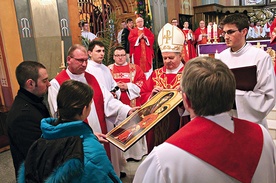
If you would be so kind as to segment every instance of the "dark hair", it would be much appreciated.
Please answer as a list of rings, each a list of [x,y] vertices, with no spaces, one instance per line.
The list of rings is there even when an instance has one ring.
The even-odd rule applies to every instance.
[[[231,110],[232,109],[235,97],[236,82],[233,74],[227,66],[220,60],[208,57],[199,57],[192,59],[186,63],[182,76],[181,83],[181,90],[185,93],[191,104],[191,107],[194,111],[196,115],[201,116],[214,115]]]
[[[96,40],[94,40],[90,42],[88,46],[88,50],[91,51],[93,50],[96,45],[101,46],[99,47],[104,47],[104,46],[103,42]]]
[[[117,50],[125,50],[125,48],[121,46],[117,46],[116,48],[115,46],[114,52]]]
[[[87,52],[86,48],[82,45],[79,44],[75,44],[73,45],[68,49],[67,56],[73,57],[73,55],[74,57],[73,52],[78,49],[84,52]]]
[[[89,23],[85,21],[84,22],[83,21],[81,25],[82,27],[86,24],[87,24]]]
[[[236,25],[236,26],[238,29],[240,31],[245,28],[249,29],[249,19],[245,14],[241,14],[235,13],[236,14],[231,14],[227,16],[222,20],[221,25],[224,26],[226,24],[232,24]]]
[[[16,75],[17,81],[20,87],[24,88],[25,86],[25,84],[28,79],[32,79],[36,84],[38,77],[39,79],[39,69],[44,68],[42,69],[46,69],[44,65],[38,62],[34,61],[23,61],[17,66],[16,71]]]
[[[58,117],[59,115],[57,122],[54,124],[56,125],[62,122],[69,121],[73,121],[77,115],[81,115],[84,107],[86,106],[88,107],[93,97],[93,92],[92,88],[88,85],[84,83],[78,81],[72,80],[66,80],[61,86],[57,96],[57,101]]]
[[[134,20],[130,19],[132,18],[128,18],[126,21],[126,23],[128,23]]]

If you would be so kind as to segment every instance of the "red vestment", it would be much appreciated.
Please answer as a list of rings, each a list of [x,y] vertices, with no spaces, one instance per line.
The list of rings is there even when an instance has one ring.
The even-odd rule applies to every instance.
[[[148,29],[144,27],[143,30],[140,30],[136,27],[130,31],[129,37],[128,37],[130,45],[130,56],[132,56],[133,54],[134,59],[134,63],[141,67],[141,68],[143,71],[144,72],[148,72],[152,67],[152,61],[154,53],[153,49],[154,39],[154,34]],[[147,46],[144,39],[140,39],[139,44],[138,46],[135,46],[135,44],[140,34],[142,34],[143,33],[148,38],[149,44]]]
[[[276,19],[275,17],[270,27],[270,42],[271,44],[275,44],[276,38],[275,40],[276,36]]]
[[[177,74],[166,74],[166,69],[163,65],[163,67],[155,70],[153,72],[146,82],[144,84],[141,89],[141,92],[142,104],[146,102],[150,96],[152,91],[155,86],[157,86],[161,87],[165,89],[176,89],[180,84],[181,77],[184,67],[183,67],[179,70]]]
[[[196,53],[195,46],[194,47],[195,40],[193,40],[189,39],[189,32],[191,30],[187,29],[183,30],[185,29],[182,30],[185,39],[182,52],[182,57],[184,60],[186,62],[191,59],[196,57]],[[192,34],[192,37],[195,38],[194,34],[191,32],[190,34]]]
[[[118,82],[120,81],[126,83],[133,83],[139,87],[140,89],[146,80],[145,75],[141,68],[137,65],[131,63],[127,63],[129,64],[122,66],[118,66],[114,64],[110,65],[109,68],[115,81]],[[129,91],[121,91],[121,94],[120,99],[122,102],[123,103],[132,106],[130,107],[141,106],[140,97],[130,100],[128,95],[127,92]]]
[[[148,149],[149,153],[153,148],[155,146],[160,144],[173,134],[179,129],[180,125],[180,117],[176,108],[173,110],[154,127],[148,132],[146,137],[147,139]],[[150,96],[152,91],[155,86],[159,86],[164,88],[165,89],[175,89],[180,86],[181,77],[184,66],[177,72],[179,73],[175,74],[166,74],[166,68],[164,67],[154,70],[150,77],[149,78],[144,84],[141,89],[141,98],[143,103],[147,101]],[[184,116],[181,120],[184,120],[183,124],[185,124],[189,121],[189,117]]]
[[[196,29],[194,33],[195,35],[195,39],[197,42],[197,44],[206,44],[207,42],[207,36],[202,36],[202,40],[201,41],[197,41],[199,37],[199,35],[203,34],[207,34],[207,28],[201,29],[200,27]]]
[[[218,27],[217,31],[218,37],[217,42],[224,42],[224,37],[222,28]]]
[[[250,183],[257,167],[260,159],[263,147],[263,135],[261,127],[254,123],[239,119],[233,117],[234,125],[234,134],[217,124],[203,117],[196,117],[188,124],[182,128],[165,142],[167,142],[176,146],[190,153],[230,176],[233,177],[241,182]]]

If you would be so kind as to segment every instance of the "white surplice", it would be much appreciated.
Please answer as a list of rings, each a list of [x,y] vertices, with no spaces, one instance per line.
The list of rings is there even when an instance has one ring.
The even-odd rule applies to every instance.
[[[229,48],[220,53],[219,57],[230,69],[255,65],[257,66],[257,83],[252,91],[248,91],[236,90],[236,97],[235,99],[237,110],[232,110],[234,116],[243,119],[258,123],[264,125],[267,129],[267,122],[265,118],[275,105],[276,89],[275,73],[274,72],[271,57],[264,51],[251,45],[250,43],[247,43],[242,49],[236,52],[231,52]]]
[[[86,72],[90,73],[91,74],[97,79],[98,83],[99,83],[105,86],[106,89],[110,91],[114,89],[117,85],[116,81],[114,80],[108,67],[103,64],[100,64],[93,61],[89,59],[87,65]],[[120,90],[117,90],[116,93],[117,97],[119,98],[121,93]]]
[[[113,126],[118,123],[122,121],[126,118],[128,113],[131,108],[129,106],[122,103],[118,100],[114,98],[110,91],[105,88],[100,82],[99,84],[103,95],[104,105],[104,112],[107,125],[108,126],[109,123],[113,122]],[[60,86],[56,79],[53,79],[50,81],[51,85],[48,89],[48,101],[50,109],[52,116],[55,116],[55,114],[57,110],[57,104],[56,100],[57,96]],[[91,106],[91,111],[88,117],[87,118],[89,124],[95,133],[96,132],[102,133],[94,102],[93,102]],[[110,143],[111,151],[111,161],[116,172],[119,175],[120,170],[119,169],[118,156],[116,156],[116,153],[112,153],[112,149],[116,148],[111,144]],[[70,78],[87,84],[87,82],[84,76],[84,73],[79,75],[72,74],[68,69],[66,71]],[[109,128],[107,127],[108,132]]]
[[[114,89],[117,85],[116,81],[113,78],[109,68],[108,67],[101,63],[100,64],[90,59],[89,58],[87,65],[86,71],[94,76],[98,82],[102,84],[106,89],[110,91]],[[123,155],[123,152],[115,146],[111,144],[110,146],[110,150],[112,155],[111,160],[113,166],[118,176],[120,175],[120,172],[124,172],[124,166],[126,165],[126,161]],[[108,132],[112,130],[114,127],[114,118],[106,118],[107,130]],[[122,91],[118,90],[116,92],[117,97],[120,98],[121,92]],[[116,125],[117,124],[118,124],[123,121],[117,121]]]
[[[154,148],[144,161],[140,165],[136,171],[133,183],[185,183],[183,182],[192,183],[239,183],[239,181],[202,160],[178,147],[169,143],[166,142]],[[268,131],[261,125],[260,125],[263,135],[264,141],[262,153],[257,167],[252,179],[252,183],[272,183],[276,182],[276,149],[273,141]],[[229,131],[234,132],[234,126],[230,116],[226,112],[215,116],[208,116],[206,118],[228,130]],[[219,148],[218,146],[213,148]]]

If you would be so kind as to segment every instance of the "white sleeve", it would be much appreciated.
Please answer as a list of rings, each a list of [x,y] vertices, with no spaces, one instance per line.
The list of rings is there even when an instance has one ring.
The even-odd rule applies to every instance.
[[[146,36],[145,42],[147,46],[150,46],[150,43],[147,37]]]
[[[140,43],[139,40],[140,42],[139,38],[139,36],[136,41],[134,46],[139,46]]]
[[[163,175],[163,173],[159,162],[159,158],[157,152],[156,154],[156,149],[155,147],[152,151],[140,165],[137,169],[137,170],[134,177],[133,183],[165,183],[166,181]]]
[[[117,83],[113,78],[111,74],[110,73],[112,82],[112,87],[110,88],[114,89],[117,85],[118,87]],[[116,94],[118,99],[120,98],[121,94],[121,90],[119,89],[114,93]]]
[[[51,85],[48,89],[48,102],[50,110],[51,116],[54,117],[58,117],[56,116],[57,108],[57,96],[60,86],[56,79],[53,79],[50,81]]]
[[[261,33],[261,37],[265,37],[266,33],[265,29],[261,29],[263,30]]]
[[[100,85],[102,92],[104,100],[104,112],[107,120],[115,124],[119,124],[121,122],[126,118],[128,113],[131,108],[130,106],[124,104],[119,100],[114,98],[112,94],[102,85]],[[112,120],[108,120],[108,118],[112,119]],[[116,120],[113,120],[114,118]]]
[[[132,100],[140,96],[140,89],[136,84],[132,83],[127,83],[128,90],[127,94],[130,100]]]
[[[236,103],[238,115],[239,118],[246,119],[253,122],[261,122],[267,115],[272,109],[275,106],[276,88],[275,74],[273,68],[271,58],[268,54],[260,56],[256,54],[258,60],[257,63],[257,83],[253,91],[246,91],[236,90]]]

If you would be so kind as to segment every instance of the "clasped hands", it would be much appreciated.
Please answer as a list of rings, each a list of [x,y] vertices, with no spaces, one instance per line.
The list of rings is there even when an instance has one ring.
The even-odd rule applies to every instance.
[[[145,33],[143,33],[139,35],[139,40],[142,39],[147,39],[147,37],[143,34]]]

